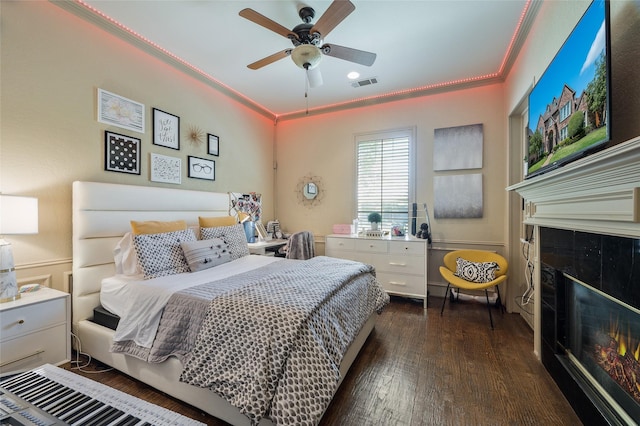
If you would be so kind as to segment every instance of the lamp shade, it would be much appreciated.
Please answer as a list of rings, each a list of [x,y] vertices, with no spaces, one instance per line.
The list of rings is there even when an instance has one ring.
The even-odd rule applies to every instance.
[[[315,68],[320,62],[322,58],[321,52],[319,48],[313,45],[307,44],[302,44],[296,47],[295,47],[291,54],[291,57],[294,63],[300,68],[309,70]]]
[[[0,235],[21,234],[34,234],[38,233],[38,198],[6,195],[2,194],[0,197]]]

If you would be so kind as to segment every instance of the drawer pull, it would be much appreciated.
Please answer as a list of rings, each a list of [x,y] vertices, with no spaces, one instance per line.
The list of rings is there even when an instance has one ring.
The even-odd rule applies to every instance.
[[[10,364],[17,363],[15,362],[21,361],[28,358],[33,357],[37,355],[41,354],[45,352],[44,350],[39,350],[33,353],[11,361],[5,362],[0,364],[0,368],[1,368]]]
[[[401,266],[403,267],[407,266],[406,263],[389,262],[389,265],[392,266]]]
[[[24,324],[25,322],[25,320],[24,319],[20,319],[18,322],[18,324]]]
[[[407,283],[403,282],[390,281],[389,284],[394,285],[402,286],[406,286],[406,284]]]

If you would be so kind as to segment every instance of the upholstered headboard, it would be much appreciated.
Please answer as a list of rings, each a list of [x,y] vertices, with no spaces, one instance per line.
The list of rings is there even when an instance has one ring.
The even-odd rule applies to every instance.
[[[79,321],[93,317],[93,309],[100,304],[99,298],[101,279],[114,275],[115,267],[113,256],[113,249],[122,236],[130,230],[130,221],[158,220],[163,221],[184,219],[189,225],[198,225],[198,216],[224,216],[229,214],[229,197],[227,193],[220,193],[164,188],[77,181],[73,183],[73,238],[72,320],[74,327]]]

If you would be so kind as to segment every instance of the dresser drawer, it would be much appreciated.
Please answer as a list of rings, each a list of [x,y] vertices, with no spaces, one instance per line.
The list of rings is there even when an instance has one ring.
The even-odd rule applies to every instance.
[[[362,252],[369,253],[387,253],[388,249],[388,243],[387,241],[372,239],[357,239],[356,242],[355,249]]]
[[[3,342],[7,339],[28,333],[58,324],[66,322],[66,300],[63,298],[58,298],[28,305],[19,308],[7,310],[0,312],[0,336]]]
[[[36,332],[25,336],[3,340],[0,350],[0,372],[13,371],[38,367],[43,364],[49,363],[58,365],[69,361],[67,347],[68,340],[66,334],[66,324],[61,324],[54,327]]]
[[[424,256],[426,253],[426,243],[422,242],[400,241],[389,241],[389,252],[391,253],[413,255],[417,255]]]
[[[410,274],[424,276],[425,272],[425,256],[404,256],[397,254],[389,254],[385,255],[379,254],[378,255],[370,255],[371,263],[377,268],[375,269],[384,272],[388,272]]]
[[[353,251],[355,248],[355,240],[347,238],[339,238],[327,237],[325,243],[325,252],[329,253],[335,250],[340,250]]]
[[[396,274],[381,272],[377,274],[378,280],[386,291],[393,294],[413,296],[424,299],[426,295],[425,280],[423,276],[408,275],[402,274]]]

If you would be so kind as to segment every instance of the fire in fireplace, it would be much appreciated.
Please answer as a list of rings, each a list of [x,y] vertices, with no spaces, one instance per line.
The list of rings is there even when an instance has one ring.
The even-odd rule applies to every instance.
[[[565,274],[568,304],[567,327],[567,355],[588,382],[597,389],[602,396],[621,418],[638,419],[640,415],[640,310],[626,304]]]

